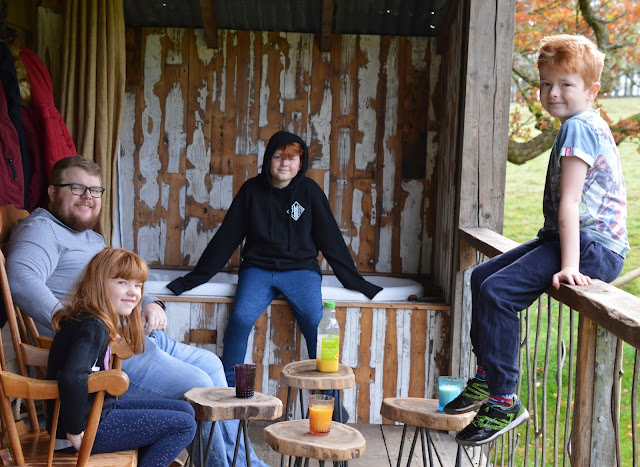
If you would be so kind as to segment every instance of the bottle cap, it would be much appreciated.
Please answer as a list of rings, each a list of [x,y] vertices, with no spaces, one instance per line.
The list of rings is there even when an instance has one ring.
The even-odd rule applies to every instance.
[[[335,308],[335,302],[324,302],[324,307],[329,308]]]

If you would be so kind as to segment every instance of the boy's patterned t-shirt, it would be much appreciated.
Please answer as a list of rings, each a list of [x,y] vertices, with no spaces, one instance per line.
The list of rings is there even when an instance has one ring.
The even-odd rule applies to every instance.
[[[626,191],[619,154],[612,134],[606,122],[600,115],[598,110],[590,109],[574,116],[564,122],[557,135],[552,149],[547,172],[543,201],[543,212],[545,219],[543,231],[558,232],[558,209],[560,198],[559,192],[562,157],[578,157],[588,164],[579,212],[580,230],[613,251],[624,257],[629,248],[626,226],[627,210]]]

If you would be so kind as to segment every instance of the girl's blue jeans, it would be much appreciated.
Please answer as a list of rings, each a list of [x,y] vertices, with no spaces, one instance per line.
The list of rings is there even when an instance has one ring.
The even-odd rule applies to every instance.
[[[471,340],[478,364],[486,370],[486,378],[491,394],[510,394],[515,391],[519,370],[517,362],[520,340],[520,323],[518,313],[529,306],[550,287],[553,275],[560,270],[560,242],[557,235],[540,232],[539,237],[478,265],[472,273],[471,282],[472,305]],[[610,282],[616,278],[622,269],[625,259],[582,233],[580,243],[580,272],[594,279]]]
[[[140,448],[138,466],[146,467],[168,466],[193,439],[196,429],[195,414],[190,404],[185,401],[162,399],[157,400],[133,401],[117,401],[114,406],[100,421],[92,451],[94,453],[103,453]]]
[[[317,327],[322,317],[321,274],[310,270],[272,271],[256,267],[248,267],[240,270],[234,304],[224,337],[223,363],[225,375],[230,388],[235,386],[234,366],[239,363],[243,363],[246,355],[248,338],[252,328],[257,320],[273,300],[281,294],[285,297],[289,304],[306,342],[310,359],[315,357],[317,334]]]

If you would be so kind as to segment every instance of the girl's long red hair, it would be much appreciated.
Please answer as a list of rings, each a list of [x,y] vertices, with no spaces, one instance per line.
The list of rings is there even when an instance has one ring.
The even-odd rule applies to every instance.
[[[145,283],[148,275],[148,269],[146,263],[140,256],[127,250],[119,248],[105,248],[90,261],[74,285],[68,296],[67,305],[56,312],[52,318],[53,329],[57,332],[67,320],[80,320],[82,315],[88,314],[94,316],[106,325],[111,341],[115,342],[118,332],[125,339],[134,353],[141,353],[144,349],[144,338],[141,314],[141,300],[136,306],[128,317],[118,315],[108,296],[107,289],[107,280],[117,278]]]

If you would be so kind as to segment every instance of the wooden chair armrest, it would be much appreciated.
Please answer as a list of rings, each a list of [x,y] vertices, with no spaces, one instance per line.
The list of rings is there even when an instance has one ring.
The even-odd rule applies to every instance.
[[[127,374],[121,370],[113,369],[93,373],[89,376],[88,389],[90,393],[96,392],[104,390],[113,396],[119,396],[125,393],[129,385],[129,378]]]
[[[9,397],[42,400],[56,399],[58,396],[58,385],[56,380],[43,380],[26,377],[6,371],[0,371],[0,380],[5,395]]]
[[[27,377],[4,371],[0,371],[0,380],[4,393],[9,397],[42,400],[56,399],[58,396],[58,382],[55,380],[44,380]],[[129,379],[127,374],[120,370],[108,370],[93,373],[89,376],[88,387],[90,393],[94,392],[105,391],[114,396],[119,396],[125,393],[129,385]]]

